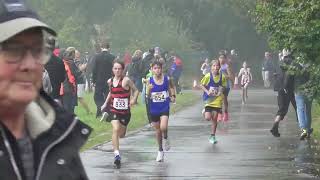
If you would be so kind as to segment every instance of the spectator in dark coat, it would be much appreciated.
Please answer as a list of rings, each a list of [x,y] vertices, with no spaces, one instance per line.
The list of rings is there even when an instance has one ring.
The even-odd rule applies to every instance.
[[[143,74],[141,73],[142,63],[142,51],[140,50],[136,50],[132,58],[132,62],[126,67],[128,77],[132,80],[139,91],[140,93],[142,90],[142,82]]]
[[[286,115],[287,114],[290,103],[290,101],[295,110],[297,109],[296,104],[294,92],[294,76],[289,73],[288,70],[288,66],[290,66],[292,62],[292,57],[289,52],[285,52],[287,53],[284,53],[284,58],[281,60],[280,65],[280,70],[276,76],[275,91],[279,92],[278,93],[277,102],[278,100],[278,111],[276,115],[272,129],[270,131],[274,137],[280,137],[280,134],[278,130],[279,125],[280,121],[282,121]]]
[[[48,72],[52,88],[52,92],[50,94],[51,97],[56,100],[61,100],[60,91],[61,83],[65,80],[66,76],[66,73],[63,61],[58,57],[52,53],[50,60],[49,61],[45,66],[45,68],[47,71]],[[48,40],[50,47],[50,49],[53,53],[53,51],[55,47],[55,39],[52,37],[48,38]]]
[[[97,54],[101,53],[101,49],[99,44],[97,42],[94,46],[95,51],[94,54],[89,55],[87,64],[86,73],[85,72],[86,76],[86,89],[85,87],[86,91],[87,91],[91,92],[93,88],[92,87],[92,74],[94,62],[94,58]]]
[[[62,84],[60,91],[60,95],[62,96],[62,102],[63,106],[68,112],[73,113],[74,113],[74,109],[77,104],[77,83],[81,77],[81,73],[76,65],[74,61],[75,57],[75,53],[76,49],[74,47],[70,47],[65,50],[63,57],[64,66],[66,71],[66,77],[63,83]]]
[[[97,54],[93,57],[92,81],[95,86],[94,100],[97,108],[96,117],[98,117],[102,115],[101,111],[101,107],[105,101],[107,94],[108,96],[109,90],[107,80],[111,78],[112,76],[112,71],[113,61],[115,60],[115,56],[110,53],[110,46],[108,43],[104,42],[101,46],[101,53]]]
[[[150,63],[151,65],[153,58],[154,60],[154,55],[155,51],[154,48],[150,48],[152,49],[149,49],[148,54],[147,53],[146,57],[143,58],[142,63],[143,66],[142,69],[143,76],[141,77],[145,77],[149,72],[150,68]]]
[[[269,88],[271,84],[271,79],[272,75],[275,70],[272,60],[271,53],[269,52],[265,52],[265,57],[262,64],[262,77],[264,82],[264,86],[265,88]]]

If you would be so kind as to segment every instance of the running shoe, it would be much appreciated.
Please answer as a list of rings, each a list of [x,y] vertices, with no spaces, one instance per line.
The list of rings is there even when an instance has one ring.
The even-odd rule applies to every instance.
[[[217,121],[222,121],[223,119],[222,113],[218,113]]]
[[[119,169],[121,166],[121,159],[120,155],[116,155],[114,159],[114,164],[117,169]]]
[[[275,137],[280,137],[280,134],[278,130],[278,123],[274,123],[274,124],[271,130],[270,129],[271,134]]]
[[[216,144],[218,142],[215,136],[211,135],[209,138],[209,142],[212,144]]]
[[[307,135],[307,139],[310,139],[311,135],[313,132],[313,128],[310,128]]]
[[[158,154],[156,160],[158,162],[163,162],[164,160],[164,152],[162,151],[158,151]]]
[[[167,139],[163,139],[164,147],[165,151],[169,151],[171,147],[170,148],[170,143],[168,137]]]
[[[223,116],[223,121],[225,122],[229,121],[229,115],[226,111]]]
[[[306,129],[302,129],[301,132],[300,136],[300,140],[304,140],[308,135],[308,133]]]

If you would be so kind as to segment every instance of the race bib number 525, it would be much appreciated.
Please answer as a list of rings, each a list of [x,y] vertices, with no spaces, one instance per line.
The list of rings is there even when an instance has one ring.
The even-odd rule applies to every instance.
[[[128,109],[128,99],[126,98],[114,98],[113,105],[114,108],[120,110],[124,110]]]

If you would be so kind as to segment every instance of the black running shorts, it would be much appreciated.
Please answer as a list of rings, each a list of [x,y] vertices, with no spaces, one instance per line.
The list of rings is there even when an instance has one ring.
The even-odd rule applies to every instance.
[[[169,112],[162,112],[164,113],[160,113],[159,115],[152,115],[151,113],[151,121],[154,123],[160,122],[160,117],[163,116],[168,116],[169,118]]]
[[[127,126],[129,123],[131,118],[131,114],[129,113],[130,114],[126,114],[122,115],[124,114],[119,114],[111,113],[110,115],[110,119],[113,120],[118,120],[122,125]]]
[[[222,108],[213,107],[207,106],[205,108],[205,112],[209,112],[212,113],[213,112],[222,113]]]

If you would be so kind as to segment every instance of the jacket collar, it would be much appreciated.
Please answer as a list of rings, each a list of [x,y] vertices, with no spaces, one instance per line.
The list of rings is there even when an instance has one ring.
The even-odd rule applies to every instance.
[[[81,133],[85,136],[79,136],[81,143],[79,143],[80,146],[83,145],[90,134],[91,128],[80,121],[76,118],[74,114],[71,114],[67,112],[42,90],[38,99],[28,105],[25,114],[25,118],[27,122],[27,126],[31,139],[39,141],[43,140],[47,143],[44,144],[49,144],[56,139],[60,138],[62,134],[66,132],[74,122],[77,122],[77,128],[72,128],[72,131],[78,131],[74,133]],[[5,130],[7,128],[4,126]]]
[[[56,114],[53,108],[44,98],[40,96],[38,99],[30,103],[27,107],[25,115],[27,123],[27,127],[29,131],[30,135],[32,139],[36,139],[40,134],[46,131],[51,128],[52,124],[53,125],[56,118]]]

